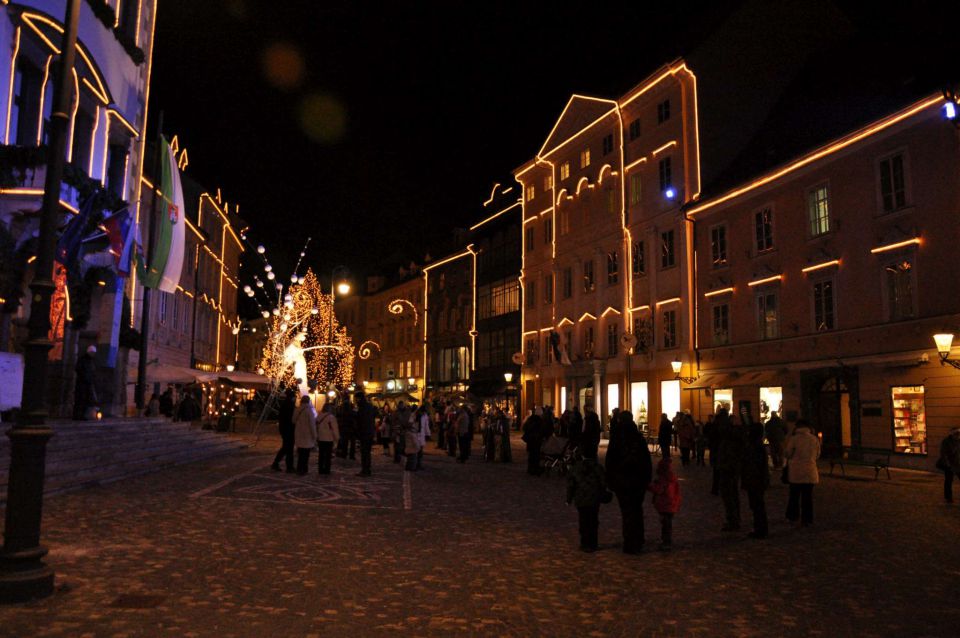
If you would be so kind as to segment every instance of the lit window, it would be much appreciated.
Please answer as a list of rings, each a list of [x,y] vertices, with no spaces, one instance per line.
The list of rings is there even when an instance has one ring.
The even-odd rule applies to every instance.
[[[769,208],[765,208],[755,213],[755,234],[756,248],[757,252],[761,252],[772,249],[774,245],[773,234],[773,211]]]
[[[609,214],[616,214],[619,210],[618,202],[615,189],[610,189],[606,191],[607,195],[607,210]]]
[[[830,231],[829,199],[827,185],[822,185],[808,192],[808,213],[810,225],[810,232],[811,236],[817,236],[822,235]]]
[[[553,186],[553,175],[546,175],[544,178],[544,191],[548,191],[552,190]]]
[[[560,166],[560,180],[564,180],[570,177],[570,164],[568,160],[567,162],[563,162]]]
[[[905,207],[907,201],[903,154],[897,154],[880,161],[879,167],[880,173],[880,186],[883,211],[888,213]]]
[[[633,173],[630,178],[630,204],[635,205],[639,204],[641,200],[641,175],[638,173]]]
[[[825,331],[834,329],[834,303],[833,282],[829,280],[814,283],[813,292],[815,327],[816,331]]]
[[[526,187],[526,197],[527,201],[533,200],[536,194],[535,185],[531,184]]]
[[[580,152],[580,169],[585,168],[589,166],[591,160],[589,147]]]
[[[925,390],[922,386],[894,386],[891,390],[894,437],[894,452],[909,454],[927,454],[927,443],[925,413]]]

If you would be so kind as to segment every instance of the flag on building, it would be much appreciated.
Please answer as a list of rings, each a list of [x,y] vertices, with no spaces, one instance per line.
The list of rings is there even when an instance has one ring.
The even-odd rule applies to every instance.
[[[106,230],[106,234],[110,245],[109,252],[113,256],[116,272],[121,276],[127,276],[130,271],[130,259],[133,241],[132,222],[131,215],[127,209],[123,209],[103,221],[103,226]]]
[[[55,260],[71,272],[78,272],[83,244],[94,208],[96,197],[91,195],[81,204],[77,215],[68,222],[57,242],[55,253]]]
[[[164,292],[173,293],[179,283],[184,258],[185,227],[183,194],[178,167],[175,155],[165,138],[161,138],[163,146],[160,205],[158,224],[159,230],[150,255],[148,267],[144,273],[142,258],[138,260],[138,269],[143,287],[156,288]]]

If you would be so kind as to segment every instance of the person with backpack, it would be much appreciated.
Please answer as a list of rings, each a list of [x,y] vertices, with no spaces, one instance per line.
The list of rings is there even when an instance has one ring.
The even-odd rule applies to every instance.
[[[653,500],[654,506],[660,516],[661,522],[661,547],[668,550],[672,545],[672,523],[674,515],[678,512],[681,502],[681,493],[678,479],[672,468],[672,460],[668,457],[664,457],[658,464],[657,471],[657,477],[648,489],[653,493]]]
[[[336,418],[333,413],[333,404],[328,402],[323,405],[321,414],[317,419],[316,425],[318,452],[318,473],[322,475],[330,474],[333,449],[340,439],[339,426]]]
[[[652,476],[652,460],[645,440],[640,434],[629,411],[622,411],[611,425],[610,440],[605,461],[607,484],[616,496],[621,513],[622,523],[623,545],[622,551],[627,554],[636,554],[641,552],[645,541],[644,536],[643,500]]]
[[[580,551],[593,552],[598,549],[599,510],[601,503],[609,503],[613,496],[607,490],[605,475],[595,456],[585,455],[573,465],[567,476],[566,502],[577,506],[580,538]]]

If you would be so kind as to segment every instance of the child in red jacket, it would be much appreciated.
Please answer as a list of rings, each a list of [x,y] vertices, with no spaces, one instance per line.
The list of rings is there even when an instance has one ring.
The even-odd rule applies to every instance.
[[[672,544],[672,520],[674,515],[679,509],[681,501],[680,487],[677,477],[672,470],[671,458],[665,457],[659,463],[656,471],[657,477],[648,488],[653,494],[653,503],[655,508],[660,515],[661,521],[661,546],[668,549]]]

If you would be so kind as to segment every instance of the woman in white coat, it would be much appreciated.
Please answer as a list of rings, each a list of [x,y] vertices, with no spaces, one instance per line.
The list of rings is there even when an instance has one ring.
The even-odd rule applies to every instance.
[[[316,423],[318,446],[318,470],[319,474],[330,474],[332,452],[340,437],[338,423],[333,413],[333,406],[331,402],[326,402],[322,408],[322,412],[317,419]]]
[[[821,450],[820,441],[807,421],[800,418],[797,422],[793,433],[787,440],[784,451],[788,464],[789,497],[786,515],[787,519],[804,527],[813,524],[813,509],[812,494],[814,485],[820,483],[817,463]]]
[[[293,418],[295,429],[295,445],[297,449],[297,474],[306,475],[308,470],[310,452],[317,444],[317,431],[316,420],[317,414],[310,401],[309,396],[304,395],[294,413]]]

